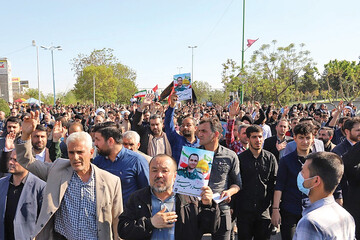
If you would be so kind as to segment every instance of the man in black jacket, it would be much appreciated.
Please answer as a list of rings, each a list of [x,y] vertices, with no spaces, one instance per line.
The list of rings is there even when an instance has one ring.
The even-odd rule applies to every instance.
[[[120,237],[124,239],[201,239],[202,235],[208,232],[212,233],[218,229],[220,222],[220,211],[217,204],[212,199],[212,190],[207,186],[202,188],[201,201],[194,197],[173,193],[173,184],[175,180],[177,167],[176,162],[171,156],[161,154],[154,157],[150,162],[150,186],[139,190],[133,193],[130,197],[122,213],[119,218],[118,231]]]
[[[284,156],[282,154],[288,142],[292,141],[292,137],[288,136],[286,136],[286,133],[289,129],[289,123],[286,119],[282,119],[276,123],[276,135],[269,138],[265,139],[263,149],[264,149],[272,153],[276,158],[277,162],[279,162],[279,159]]]
[[[252,125],[245,130],[249,141],[250,148],[239,155],[241,178],[242,176],[242,190],[235,195],[235,208],[234,212],[237,217],[238,239],[243,239],[245,240],[254,238],[255,240],[260,239],[270,239],[270,227],[271,223],[270,216],[270,208],[273,195],[278,166],[275,156],[270,152],[262,149],[263,137],[263,131],[261,127],[257,125]]]

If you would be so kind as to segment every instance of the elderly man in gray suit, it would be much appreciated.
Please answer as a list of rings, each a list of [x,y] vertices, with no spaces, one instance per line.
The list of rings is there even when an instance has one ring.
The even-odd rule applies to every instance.
[[[122,203],[121,184],[118,177],[98,168],[89,162],[93,155],[92,140],[89,134],[82,132],[72,133],[67,140],[67,144],[69,160],[60,158],[52,163],[41,162],[35,159],[32,154],[30,136],[35,129],[38,121],[38,112],[34,113],[32,112],[30,117],[25,117],[22,126],[22,136],[15,141],[16,150],[19,163],[35,175],[47,182],[44,192],[44,198],[40,214],[37,222],[34,237],[37,239],[109,239],[119,239],[117,232],[117,228],[118,218],[123,209]]]

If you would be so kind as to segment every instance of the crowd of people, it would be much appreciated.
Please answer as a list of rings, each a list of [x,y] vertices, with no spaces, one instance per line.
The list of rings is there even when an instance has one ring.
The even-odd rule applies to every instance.
[[[282,239],[351,239],[360,238],[360,205],[356,202],[360,192],[360,119],[353,104],[341,102],[330,112],[324,104],[296,105],[278,108],[273,104],[262,104],[258,102],[243,104],[233,101],[224,106],[207,104],[179,103],[177,94],[171,94],[166,104],[155,101],[153,94],[148,94],[141,102],[128,105],[113,104],[100,106],[85,105],[31,106],[15,103],[10,105],[10,117],[0,111],[0,211],[0,239],[144,239],[201,239],[204,233],[210,233],[213,239],[253,239],[270,239],[270,235],[279,231]],[[173,187],[183,146],[203,149],[214,152],[214,156],[208,185],[202,188],[200,197],[174,193]],[[213,194],[219,194],[223,201],[215,202]]]

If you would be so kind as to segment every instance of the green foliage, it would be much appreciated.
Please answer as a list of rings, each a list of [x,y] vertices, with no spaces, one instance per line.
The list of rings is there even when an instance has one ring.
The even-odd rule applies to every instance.
[[[200,103],[202,103],[208,100],[209,96],[209,95],[211,92],[211,87],[207,82],[201,81],[195,81],[192,83],[192,87],[197,97],[197,101]]]
[[[80,99],[87,100],[93,100],[93,82],[95,78],[95,89],[96,99],[97,103],[113,102],[116,100],[117,86],[117,80],[114,76],[114,72],[112,68],[104,65],[97,66],[91,65],[93,66],[88,66],[84,68],[81,75],[77,79],[75,86],[74,92],[76,97]]]
[[[72,60],[73,69],[77,76],[74,92],[76,98],[83,101],[93,101],[93,80],[95,77],[95,94],[97,103],[108,103],[112,102],[123,103],[129,103],[130,99],[137,90],[136,83],[136,74],[134,70],[118,62],[117,58],[113,54],[113,49],[106,48],[99,50],[95,50],[88,56],[83,54],[79,54],[78,57]]]
[[[74,90],[71,90],[65,93],[61,93],[57,94],[57,98],[59,99],[61,103],[66,105],[75,104],[79,101],[78,100],[75,95]]]
[[[223,80],[226,90],[231,91],[236,91],[241,84],[244,84],[245,93],[244,100],[255,100],[269,102],[276,101],[279,106],[288,103],[291,99],[294,91],[300,80],[300,75],[304,70],[306,65],[311,69],[313,65],[312,60],[309,56],[311,52],[303,50],[304,44],[299,45],[300,49],[296,48],[295,44],[292,43],[284,47],[276,47],[276,42],[275,40],[270,44],[265,44],[253,53],[248,64],[242,69],[232,60],[228,60],[223,66]]]
[[[118,80],[117,87],[117,97],[116,101],[119,103],[129,103],[130,98],[132,97],[134,93],[138,90],[136,84],[136,75],[135,71],[128,67],[119,63],[117,63],[114,68],[114,75],[117,80]]]
[[[209,100],[213,103],[221,105],[224,105],[227,100],[226,101],[227,97],[227,93],[225,91],[219,90],[215,90],[211,92],[210,91]]]
[[[325,69],[322,76],[324,82],[326,82],[327,86],[329,92],[333,91],[339,93],[341,98],[347,101],[351,101],[360,96],[360,66],[354,61],[350,62],[345,60],[339,61],[335,59],[324,65]],[[330,99],[332,97],[329,95]]]
[[[304,69],[304,73],[305,72],[301,78],[300,76],[300,79],[299,90],[304,93],[306,92],[310,92],[311,93],[319,89],[320,85],[318,81],[315,76],[316,75],[318,75],[318,71],[316,67],[313,67],[309,65],[306,65]]]
[[[10,114],[10,109],[6,100],[2,98],[0,98],[0,111],[1,111],[5,112],[5,116],[9,116]]]
[[[33,98],[38,99],[38,89],[30,88],[25,91],[25,95],[29,96],[27,97],[29,98]],[[40,91],[40,95],[43,96],[41,92]]]

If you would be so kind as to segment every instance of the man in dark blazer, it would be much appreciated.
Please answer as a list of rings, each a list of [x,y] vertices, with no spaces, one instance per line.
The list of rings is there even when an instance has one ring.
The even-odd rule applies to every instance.
[[[286,119],[282,119],[276,123],[276,135],[273,136],[269,138],[265,139],[263,149],[264,149],[273,153],[276,158],[279,164],[280,154],[282,158],[281,154],[284,150],[288,142],[292,141],[293,138],[285,135],[286,133],[289,129],[289,123]]]
[[[42,200],[42,194],[46,183],[30,173],[17,162],[16,152],[15,150],[10,152],[4,152],[1,157],[1,161],[7,162],[8,170],[11,175],[0,179],[0,240],[5,239],[9,240],[14,239],[26,239],[34,233],[36,221],[40,211]]]
[[[345,209],[349,211],[349,212],[353,217],[355,221],[356,229],[356,238],[359,239],[360,237],[360,205],[358,201],[360,197],[360,142],[356,143],[343,157],[344,167],[344,173],[348,182],[348,186],[347,199],[352,199],[349,201],[345,201],[344,204]]]

